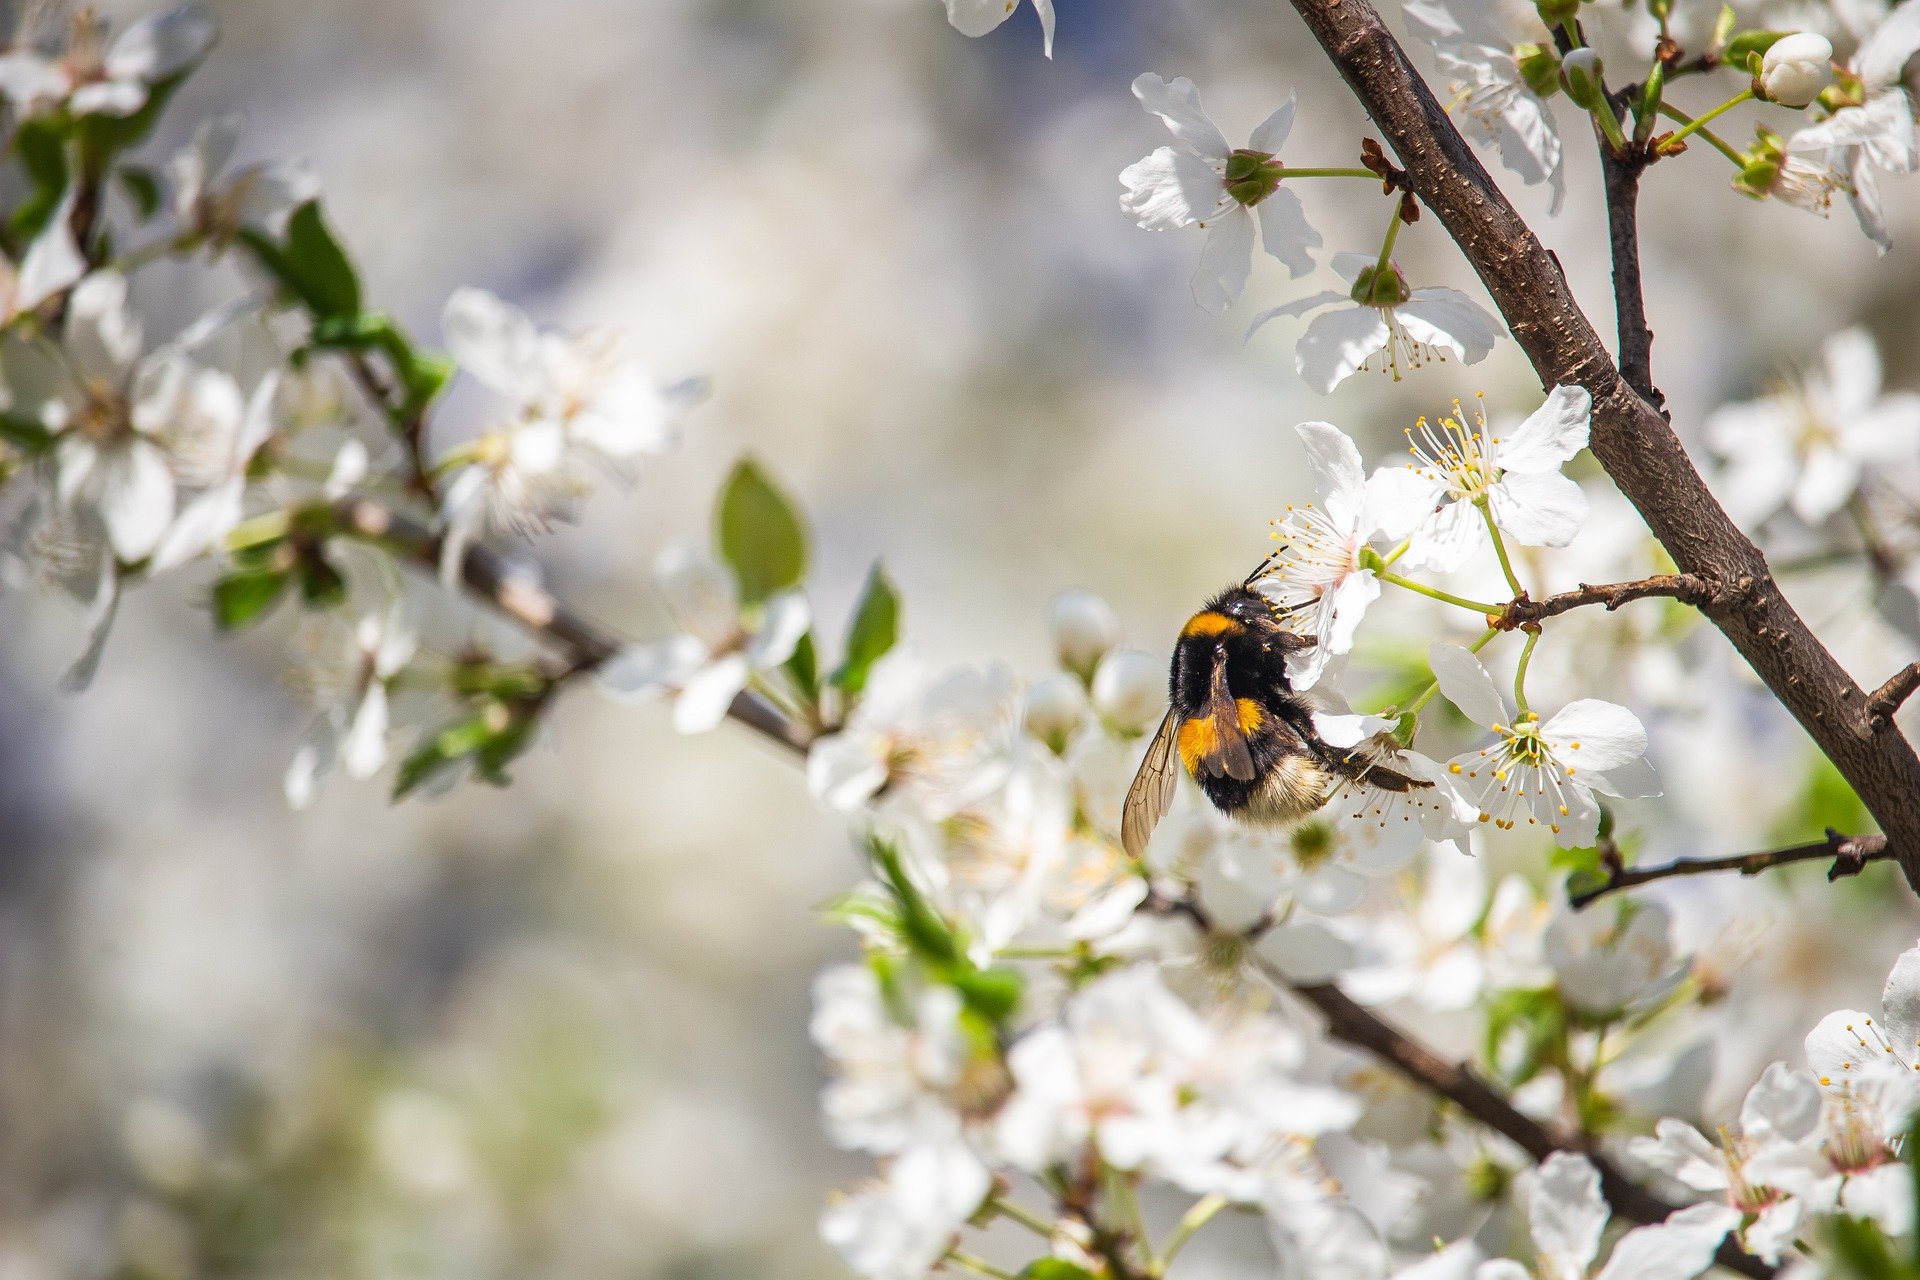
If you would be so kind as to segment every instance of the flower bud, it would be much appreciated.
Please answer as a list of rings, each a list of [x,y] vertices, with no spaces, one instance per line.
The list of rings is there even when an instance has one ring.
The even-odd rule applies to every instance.
[[[1764,56],[1757,79],[1759,91],[1767,99],[1784,106],[1802,108],[1813,102],[1834,81],[1833,52],[1830,40],[1816,33],[1802,32],[1783,37],[1770,46]]]
[[[1604,63],[1594,49],[1582,47],[1568,52],[1561,63],[1561,75],[1569,96],[1576,104],[1589,111],[1612,110],[1605,100],[1603,85]]]
[[[1040,679],[1029,688],[1023,705],[1023,723],[1027,732],[1057,754],[1062,754],[1085,721],[1090,708],[1086,691],[1077,678],[1062,672]]]
[[[1550,28],[1578,20],[1581,0],[1535,0],[1535,7],[1541,21]]]
[[[1089,679],[1102,658],[1118,644],[1120,632],[1118,619],[1111,607],[1097,595],[1083,590],[1069,590],[1055,597],[1049,608],[1049,625],[1056,653],[1062,666],[1085,680]]]
[[[1097,709],[1112,727],[1123,733],[1142,733],[1152,727],[1165,710],[1167,696],[1165,671],[1162,663],[1149,654],[1135,650],[1116,650],[1101,660],[1092,683],[1092,698]]]

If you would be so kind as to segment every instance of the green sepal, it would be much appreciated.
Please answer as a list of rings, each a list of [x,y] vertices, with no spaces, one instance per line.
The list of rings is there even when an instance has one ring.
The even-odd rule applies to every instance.
[[[1721,60],[1732,67],[1753,70],[1749,60],[1754,57],[1763,57],[1770,47],[1790,33],[1764,30],[1742,31],[1726,43]]]
[[[1096,1280],[1092,1273],[1077,1264],[1062,1258],[1048,1256],[1037,1259],[1026,1265],[1019,1274],[1020,1280]]]

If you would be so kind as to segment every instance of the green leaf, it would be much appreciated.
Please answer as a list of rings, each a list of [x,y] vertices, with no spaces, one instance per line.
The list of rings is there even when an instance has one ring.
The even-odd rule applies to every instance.
[[[424,742],[402,762],[397,772],[393,796],[396,801],[404,798],[417,788],[481,749],[496,732],[484,712],[445,727]]]
[[[785,669],[809,704],[817,703],[820,691],[817,655],[811,632],[803,634],[785,665]]]
[[[117,179],[143,221],[152,218],[158,210],[161,202],[161,192],[157,176],[149,169],[136,166],[123,166],[116,170]]]
[[[1877,1225],[1870,1220],[1845,1216],[1837,1216],[1831,1220],[1829,1231],[1839,1274],[1858,1280],[1902,1280],[1911,1274],[1895,1260],[1886,1238]]]
[[[830,677],[831,684],[855,696],[863,690],[873,665],[895,646],[898,636],[900,606],[897,593],[877,561],[871,570],[853,616],[846,643],[845,659]]]
[[[212,599],[215,622],[222,630],[239,630],[262,618],[277,601],[288,584],[290,574],[271,570],[244,569],[219,579],[214,585]]]
[[[776,593],[798,585],[804,577],[807,560],[806,532],[798,513],[752,459],[743,459],[734,469],[722,489],[717,508],[717,542],[722,556],[734,570],[744,604],[757,605]]]
[[[1095,1280],[1092,1274],[1084,1268],[1070,1261],[1055,1257],[1043,1257],[1030,1263],[1019,1273],[1021,1280]]]
[[[42,452],[51,446],[53,437],[44,424],[35,418],[20,414],[0,412],[0,437],[30,452]]]
[[[283,247],[253,228],[243,228],[238,236],[255,254],[263,266],[320,321],[351,321],[359,314],[361,302],[360,284],[349,259],[326,225],[317,201],[309,201],[296,208],[288,224],[287,238]]]
[[[23,247],[45,229],[65,193],[69,180],[66,134],[57,117],[38,117],[22,122],[15,133],[15,148],[32,186],[32,191],[15,209],[8,222],[9,230]]]

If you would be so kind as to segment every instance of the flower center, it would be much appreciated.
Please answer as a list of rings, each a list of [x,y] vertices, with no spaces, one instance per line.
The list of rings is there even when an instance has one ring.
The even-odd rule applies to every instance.
[[[1399,269],[1391,265],[1384,270],[1374,266],[1364,268],[1357,277],[1350,291],[1351,300],[1361,304],[1382,308],[1389,308],[1410,301],[1411,291]]]
[[[1244,148],[1231,151],[1225,166],[1224,177],[1227,193],[1241,205],[1251,207],[1272,195],[1281,183],[1284,166],[1270,153]]]
[[[1299,824],[1290,834],[1291,851],[1296,864],[1303,870],[1310,870],[1325,864],[1333,858],[1337,848],[1337,838],[1331,824],[1316,820]]]
[[[1484,408],[1479,408],[1476,423],[1469,426],[1459,402],[1455,401],[1455,415],[1442,419],[1436,428],[1423,415],[1407,433],[1415,471],[1431,482],[1445,486],[1451,499],[1477,501],[1484,499],[1503,474],[1495,459],[1500,438],[1487,435]]]
[[[125,440],[133,434],[131,407],[126,398],[115,388],[101,381],[91,379],[84,390],[84,399],[73,424],[83,437],[99,446],[107,446]]]

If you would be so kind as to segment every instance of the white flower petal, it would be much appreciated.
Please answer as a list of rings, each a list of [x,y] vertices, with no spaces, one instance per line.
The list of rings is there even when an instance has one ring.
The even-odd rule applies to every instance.
[[[705,664],[708,655],[705,645],[692,636],[680,635],[654,644],[626,646],[598,669],[596,677],[601,690],[618,699],[637,699],[652,696],[680,686]]]
[[[699,670],[683,684],[675,700],[673,718],[675,729],[684,734],[707,732],[722,723],[734,699],[747,685],[750,670],[743,654],[731,654],[720,658]]]
[[[155,550],[174,517],[174,481],[161,450],[145,440],[136,439],[102,459],[96,471],[99,512],[116,555],[124,562],[141,561]]]
[[[1297,279],[1313,268],[1313,252],[1323,244],[1322,237],[1309,223],[1299,196],[1282,186],[1253,207],[1260,223],[1262,241],[1267,252],[1287,265],[1292,276]]]
[[[1207,225],[1207,235],[1198,269],[1192,281],[1192,290],[1197,303],[1210,314],[1218,315],[1238,299],[1250,272],[1255,228],[1252,215],[1246,207],[1235,203]]]
[[[1453,350],[1465,364],[1477,363],[1488,355],[1502,330],[1500,323],[1488,312],[1459,291],[1447,288],[1433,287],[1413,290],[1410,299],[1395,308],[1395,314],[1404,330],[1417,341]]]
[[[753,670],[764,671],[778,667],[792,656],[799,642],[811,626],[810,612],[805,595],[798,591],[782,592],[766,602],[760,628],[749,643],[747,657]]]
[[[341,744],[341,759],[344,770],[350,778],[360,782],[370,778],[383,767],[387,759],[388,695],[384,685],[377,681],[369,686],[355,710],[350,724]]]
[[[1007,0],[944,0],[950,24],[965,36],[978,38],[993,31],[1011,16],[1017,5]]]
[[[1900,78],[1906,64],[1920,49],[1920,2],[1906,0],[1892,9],[1856,53],[1851,67],[1871,91],[1894,85]]]
[[[451,295],[443,311],[442,324],[446,344],[458,363],[486,386],[505,397],[525,402],[537,398],[548,382],[539,333],[528,316],[491,293],[467,286]]]
[[[1586,1157],[1558,1151],[1540,1165],[1530,1207],[1530,1221],[1535,1248],[1559,1276],[1579,1277],[1587,1274],[1610,1214],[1601,1192],[1598,1172]]]
[[[1254,130],[1249,141],[1249,149],[1276,156],[1282,149],[1293,125],[1297,102],[1297,94],[1290,91],[1285,102]]]
[[[1559,548],[1571,544],[1584,524],[1589,512],[1589,500],[1579,484],[1556,470],[1533,472],[1508,472],[1488,493],[1489,509],[1498,527],[1522,545]]]
[[[1619,1240],[1596,1280],[1689,1280],[1711,1267],[1716,1250],[1729,1231],[1741,1224],[1741,1213],[1727,1205],[1699,1204],[1672,1214],[1664,1223],[1634,1228]]]
[[[1555,386],[1542,405],[1511,433],[1502,434],[1498,447],[1498,462],[1506,471],[1546,471],[1556,469],[1588,446],[1591,421],[1591,397],[1585,388],[1574,385]]]
[[[1566,705],[1542,726],[1541,736],[1552,748],[1555,758],[1565,765],[1577,767],[1583,772],[1612,770],[1643,758],[1649,741],[1643,725],[1629,710],[1613,703],[1592,699],[1582,699]]]
[[[202,4],[190,3],[135,23],[114,41],[105,58],[105,71],[113,79],[134,79],[150,85],[173,76],[200,60],[218,37],[218,24],[212,12]]]
[[[1812,1134],[1818,1126],[1822,1107],[1821,1096],[1815,1082],[1803,1073],[1777,1062],[1770,1065],[1748,1092],[1743,1102],[1740,1117],[1741,1133],[1747,1138],[1763,1142],[1773,1137],[1797,1143]]]
[[[1119,177],[1124,189],[1120,202],[1122,209],[1144,229],[1157,231],[1181,228],[1220,217],[1236,202],[1227,194],[1220,174],[1203,160],[1173,147],[1162,147],[1123,170]]]
[[[1883,991],[1883,1029],[1892,1041],[1897,1052],[1909,1062],[1920,1062],[1920,947],[1902,952],[1892,968]]]
[[[1378,308],[1357,304],[1329,309],[1312,319],[1298,343],[1296,350],[1296,369],[1309,386],[1325,395],[1356,371],[1387,344],[1390,332],[1384,313]]]
[[[1874,1020],[1872,1015],[1857,1010],[1843,1009],[1827,1015],[1807,1036],[1804,1043],[1804,1052],[1810,1067],[1822,1087],[1842,1087],[1879,1068],[1888,1054],[1867,1034]]]
[[[1506,723],[1508,716],[1504,700],[1490,674],[1476,656],[1462,645],[1441,642],[1431,645],[1429,651],[1430,665],[1442,693],[1474,723],[1486,726]]]
[[[1231,152],[1226,140],[1204,111],[1197,89],[1191,80],[1181,76],[1170,82],[1153,73],[1143,73],[1132,82],[1132,91],[1146,110],[1161,117],[1176,138],[1197,155],[1224,163]]]
[[[1622,799],[1650,798],[1662,794],[1662,788],[1650,762],[1644,759],[1637,759],[1611,769],[1585,771],[1578,776],[1593,790]]]
[[[1244,336],[1249,340],[1266,323],[1275,318],[1299,316],[1324,306],[1347,302],[1348,295],[1331,291],[1324,291],[1285,304],[1259,312],[1249,324]]]

